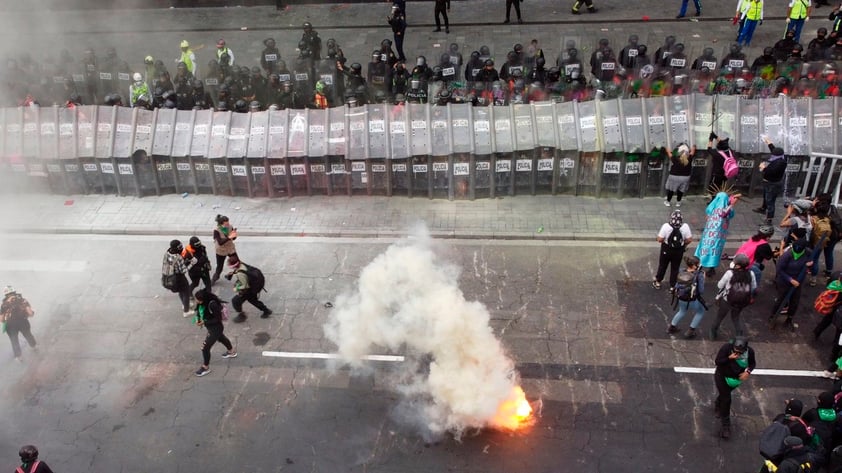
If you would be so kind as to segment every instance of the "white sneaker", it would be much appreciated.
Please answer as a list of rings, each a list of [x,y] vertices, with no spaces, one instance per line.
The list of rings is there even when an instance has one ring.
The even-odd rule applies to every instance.
[[[681,203],[679,200],[677,203],[676,201],[675,207],[681,207]]]
[[[193,316],[193,311],[187,311],[183,312],[183,317],[186,318],[191,316],[192,314]]]
[[[666,200],[665,199],[664,204],[666,207],[670,207],[671,206],[670,201]]]

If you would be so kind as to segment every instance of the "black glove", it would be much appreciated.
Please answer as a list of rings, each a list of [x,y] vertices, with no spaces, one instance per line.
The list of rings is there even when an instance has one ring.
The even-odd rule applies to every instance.
[[[713,132],[711,132],[709,136],[709,141],[712,141],[718,139],[718,136]]]

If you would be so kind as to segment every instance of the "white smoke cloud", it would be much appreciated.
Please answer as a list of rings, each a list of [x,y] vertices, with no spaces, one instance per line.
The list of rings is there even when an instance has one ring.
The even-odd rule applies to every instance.
[[[423,234],[391,246],[362,270],[356,290],[339,296],[324,329],[326,336],[338,346],[338,353],[352,368],[365,369],[361,357],[383,348],[406,355],[408,361],[395,382],[394,389],[404,397],[395,411],[396,418],[419,428],[424,436],[451,432],[458,438],[466,429],[500,425],[495,419],[502,403],[512,398],[519,380],[511,360],[489,325],[490,314],[481,302],[466,300],[458,285],[459,268],[439,260],[431,247],[431,241],[424,229]]]

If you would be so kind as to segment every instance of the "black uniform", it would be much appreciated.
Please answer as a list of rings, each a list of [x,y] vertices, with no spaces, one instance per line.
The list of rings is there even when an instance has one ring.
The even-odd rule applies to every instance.
[[[445,30],[449,34],[449,20],[447,14],[450,8],[450,0],[435,0],[435,16],[436,28],[435,32],[441,31],[440,15],[444,18]]]
[[[715,404],[715,409],[722,423],[723,429],[722,436],[727,438],[730,434],[731,393],[740,383],[739,376],[745,372],[750,373],[755,369],[756,363],[754,350],[743,340],[738,337],[735,342],[727,342],[721,346],[715,358],[716,369],[714,375],[715,383],[718,394]],[[735,346],[742,344],[742,348]]]
[[[407,25],[403,11],[399,8],[393,10],[393,14],[388,20],[393,32],[394,41],[398,56],[398,61],[406,61],[406,57],[404,53],[403,46],[404,38]]]

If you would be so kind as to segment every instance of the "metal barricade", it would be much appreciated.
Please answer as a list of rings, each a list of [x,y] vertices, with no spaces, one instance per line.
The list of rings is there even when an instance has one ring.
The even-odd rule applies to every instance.
[[[798,195],[811,196],[816,196],[823,193],[832,193],[832,200],[834,205],[838,205],[842,180],[840,170],[842,170],[842,156],[836,154],[815,152],[810,155],[806,174],[802,186],[798,191]]]

